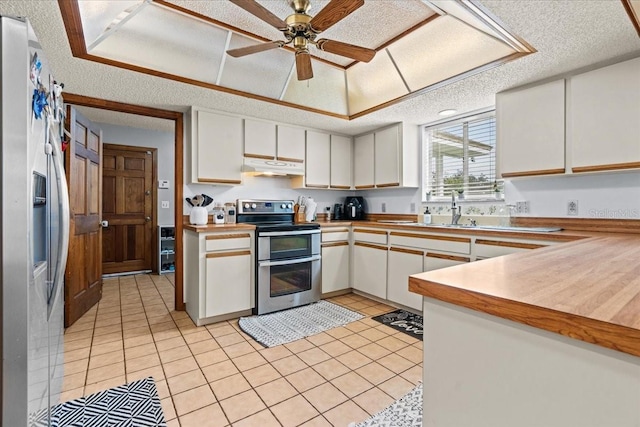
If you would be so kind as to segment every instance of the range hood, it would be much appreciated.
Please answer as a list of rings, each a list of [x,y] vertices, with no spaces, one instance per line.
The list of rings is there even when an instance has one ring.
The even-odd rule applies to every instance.
[[[251,158],[245,157],[243,165],[243,172],[251,172],[257,175],[288,176],[302,176],[305,172],[304,163],[283,161],[279,160]]]

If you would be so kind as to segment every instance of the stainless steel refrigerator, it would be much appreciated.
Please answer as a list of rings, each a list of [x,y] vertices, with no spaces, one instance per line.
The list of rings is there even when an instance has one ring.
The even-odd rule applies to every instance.
[[[69,218],[69,202],[63,164],[61,141],[63,117],[60,93],[61,88],[51,75],[40,45],[27,20],[10,17],[0,17],[1,71],[1,138],[0,142],[1,180],[0,254],[1,258],[0,296],[2,365],[0,391],[2,401],[0,425],[13,427],[49,425],[50,407],[58,403],[63,379],[63,282],[68,248]]]

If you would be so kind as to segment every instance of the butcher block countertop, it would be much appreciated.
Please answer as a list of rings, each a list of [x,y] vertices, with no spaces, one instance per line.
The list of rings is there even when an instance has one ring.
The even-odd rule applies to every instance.
[[[640,234],[605,234],[589,233],[591,237],[534,250],[418,274],[409,277],[409,290],[424,296],[503,318],[640,357]]]

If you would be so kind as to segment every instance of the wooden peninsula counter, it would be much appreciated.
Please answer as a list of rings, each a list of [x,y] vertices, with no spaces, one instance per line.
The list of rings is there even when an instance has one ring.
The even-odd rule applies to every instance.
[[[592,237],[530,251],[409,276],[409,290],[424,296],[424,426],[481,427],[571,427],[613,427],[640,426],[640,234],[592,233]]]

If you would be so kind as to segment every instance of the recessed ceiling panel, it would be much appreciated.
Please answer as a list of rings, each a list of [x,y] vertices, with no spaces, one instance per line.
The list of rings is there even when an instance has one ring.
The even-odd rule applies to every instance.
[[[286,84],[292,66],[295,59],[293,52],[280,48],[236,58],[226,54],[222,73],[220,81],[220,85],[272,98],[279,98]],[[263,43],[244,36],[233,34],[230,43],[229,49],[233,49]]]
[[[146,7],[92,49],[89,53],[132,64],[209,83],[215,83],[226,42],[228,31],[152,3]]]
[[[298,81],[294,72],[288,85],[286,91],[282,100],[297,104],[344,115],[348,115],[348,107],[346,91],[345,71],[335,67],[319,61],[312,60],[312,65],[314,74],[314,78],[303,81]]]
[[[385,51],[380,51],[370,63],[359,63],[347,69],[347,74],[349,105],[350,114],[355,114],[409,93],[407,89],[388,55]]]
[[[443,16],[392,44],[387,48],[412,92],[442,81],[515,53],[515,51],[504,43],[450,16]]]
[[[77,2],[82,18],[82,26],[86,44],[88,46],[92,44],[107,28],[111,23],[125,15],[127,10],[133,10],[143,4],[143,0],[126,0],[118,1],[96,0],[82,0]]]

